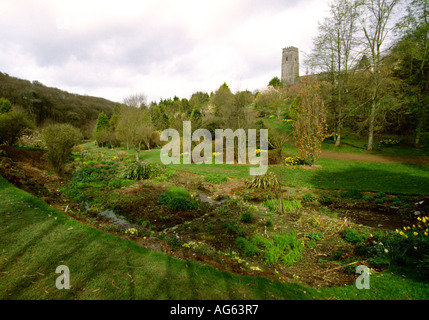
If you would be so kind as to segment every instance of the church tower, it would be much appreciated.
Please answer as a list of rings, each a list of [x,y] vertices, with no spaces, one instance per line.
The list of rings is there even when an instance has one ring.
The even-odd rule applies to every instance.
[[[288,85],[299,83],[299,52],[298,48],[294,47],[288,47],[283,49],[282,55],[282,59],[281,80],[284,86]]]

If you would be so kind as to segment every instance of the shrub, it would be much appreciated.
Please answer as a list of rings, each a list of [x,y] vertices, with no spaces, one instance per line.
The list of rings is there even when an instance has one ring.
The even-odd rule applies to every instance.
[[[191,210],[195,208],[195,203],[190,200],[190,199],[183,197],[175,197],[168,202],[167,206],[171,209],[176,211],[183,210]]]
[[[374,193],[374,197],[378,199],[379,198],[385,198],[386,196],[387,195],[383,192],[379,192],[375,194]]]
[[[383,198],[379,198],[375,199],[375,203],[380,204],[382,204],[389,201],[390,200],[386,197],[381,197]]]
[[[282,250],[278,247],[274,245],[272,245],[265,249],[264,254],[264,259],[265,263],[272,266],[273,265],[277,263],[282,253]]]
[[[258,246],[263,247],[268,247],[270,244],[270,240],[269,240],[258,234],[257,234],[252,237],[251,242]]]
[[[231,222],[229,222],[223,223],[221,227],[226,229],[226,232],[229,234],[237,234],[240,228],[240,226],[236,223],[238,222],[233,221]]]
[[[306,232],[306,236],[310,239],[316,241],[320,240],[324,238],[324,236],[321,232],[317,231],[311,231],[307,233]]]
[[[12,106],[11,102],[7,99],[2,97],[0,99],[0,114],[7,113],[11,110]]]
[[[171,187],[167,190],[159,197],[158,202],[160,204],[166,206],[171,209],[176,211],[181,210],[190,210],[195,209],[198,205],[198,201],[192,201],[189,193],[186,189],[178,187]]]
[[[253,236],[249,243],[250,243],[257,247],[263,254],[263,258],[266,264],[271,265],[276,264],[280,259],[283,264],[287,265],[291,265],[301,259],[304,250],[304,246],[302,242],[296,239],[296,232],[291,233],[287,233],[280,235],[273,235],[271,239],[265,238],[258,234]],[[247,245],[247,240],[243,239],[246,241],[240,240],[241,245],[244,247]],[[255,250],[254,247],[249,245],[250,249],[248,250]]]
[[[248,255],[249,256],[254,256],[260,253],[261,250],[253,243],[242,237],[237,237],[236,242],[236,246],[241,249],[243,250],[244,254]]]
[[[280,188],[280,184],[279,180],[276,175],[272,172],[268,172],[263,175],[255,176],[252,180],[248,185],[248,188],[256,188],[261,189],[259,188],[266,189],[276,189]]]
[[[340,194],[340,195],[343,199],[345,197],[353,199],[360,199],[364,196],[363,195],[359,190],[357,190],[352,189],[345,192],[341,191]]]
[[[16,143],[21,136],[23,135],[26,130],[33,128],[33,124],[29,120],[25,118],[24,114],[11,111],[13,112],[0,113],[0,144],[12,145]]]
[[[159,173],[159,166],[155,164],[139,162],[134,162],[129,164],[123,169],[121,175],[120,173],[120,177],[124,179],[137,180],[144,180],[149,179]]]
[[[288,211],[291,211],[297,209],[302,208],[302,205],[300,200],[294,199],[292,200],[284,200],[283,203],[284,208]]]
[[[72,183],[74,184],[81,183],[89,183],[101,181],[107,179],[106,173],[102,168],[98,167],[88,167],[82,168],[78,167],[73,173],[72,179]]]
[[[172,186],[162,194],[165,196],[171,198],[182,196],[180,197],[186,197],[190,198],[191,195],[190,194],[186,189],[179,187]]]
[[[261,205],[265,207],[269,210],[271,211],[275,211],[275,206],[273,200],[266,200],[261,203]]]
[[[113,189],[117,188],[124,187],[128,186],[134,183],[134,181],[125,179],[113,179],[108,183],[108,187]]]
[[[242,213],[240,218],[242,222],[248,223],[252,222],[253,218],[252,214],[248,212],[244,212]]]
[[[273,240],[276,245],[282,250],[287,249],[289,250],[293,248],[294,244],[296,241],[296,233],[284,233],[286,234],[278,235],[273,235]]]
[[[279,213],[283,213],[286,211],[292,211],[303,207],[300,200],[292,199],[294,200],[285,200],[281,199],[275,200],[276,199],[273,199],[262,202],[261,204],[271,211],[275,211]]]
[[[318,202],[322,205],[331,205],[333,202],[332,198],[328,196],[324,195],[322,195],[318,200]]]
[[[42,138],[47,148],[46,158],[49,164],[57,175],[62,175],[64,171],[66,163],[68,162],[74,146],[82,140],[82,133],[75,127],[69,124],[54,124],[45,128],[42,133]]]
[[[345,228],[343,232],[343,238],[348,242],[355,244],[360,244],[365,242],[368,241],[369,237],[369,234],[365,232],[361,232],[354,229]]]
[[[117,154],[116,158],[121,159],[125,159],[127,156],[128,155],[127,152],[123,151],[118,151]]]
[[[315,198],[312,194],[309,193],[305,194],[303,197],[302,195],[302,200],[306,203],[310,203],[314,201],[315,199]]]
[[[288,266],[292,265],[296,262],[300,260],[301,260],[303,252],[304,252],[304,246],[302,242],[296,241],[292,249],[282,255],[281,258],[282,263]]]

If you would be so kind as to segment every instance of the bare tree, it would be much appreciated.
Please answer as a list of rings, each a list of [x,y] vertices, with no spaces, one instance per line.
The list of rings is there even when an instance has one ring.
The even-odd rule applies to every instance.
[[[293,135],[298,149],[301,156],[309,161],[310,165],[312,166],[321,153],[322,143],[326,136],[326,113],[323,101],[320,94],[320,87],[316,77],[313,75],[306,75],[301,82],[301,88],[298,95],[301,97],[297,112],[297,119],[294,123],[294,128]]]
[[[337,147],[341,142],[341,133],[344,119],[347,115],[347,106],[349,91],[349,83],[350,73],[354,71],[353,67],[360,55],[359,44],[358,26],[359,8],[361,4],[361,0],[337,0],[331,4],[330,11],[330,16],[323,21],[319,26],[319,34],[314,40],[314,47],[306,62],[313,71],[317,71],[330,85],[330,97],[328,105],[332,110],[334,134],[334,140]]]
[[[150,113],[148,109],[141,109],[127,106],[123,106],[120,111],[119,118],[116,128],[116,135],[117,139],[126,145],[128,151],[130,147],[135,148],[137,161],[139,161],[139,155],[143,145],[148,149],[150,149],[150,139],[153,132],[153,128],[150,121]]]
[[[384,80],[381,70],[383,56],[387,48],[387,41],[389,36],[396,27],[392,22],[393,13],[394,9],[400,0],[366,0],[362,8],[363,9],[360,20],[365,39],[367,50],[369,53],[371,66],[370,70],[371,76],[371,94],[369,104],[370,112],[368,122],[368,142],[367,149],[372,151],[373,147],[374,130],[376,115],[379,104],[381,98],[380,89]]]
[[[147,96],[143,93],[139,93],[137,94],[133,94],[128,96],[123,99],[123,103],[128,106],[138,108],[146,108],[148,107],[147,100]]]

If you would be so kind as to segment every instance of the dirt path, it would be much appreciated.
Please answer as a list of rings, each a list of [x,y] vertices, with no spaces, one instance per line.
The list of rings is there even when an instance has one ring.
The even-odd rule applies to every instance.
[[[372,161],[386,163],[401,163],[422,164],[429,164],[429,156],[417,156],[413,157],[395,156],[380,155],[353,153],[339,152],[323,150],[320,158],[326,158],[343,160],[364,161]]]

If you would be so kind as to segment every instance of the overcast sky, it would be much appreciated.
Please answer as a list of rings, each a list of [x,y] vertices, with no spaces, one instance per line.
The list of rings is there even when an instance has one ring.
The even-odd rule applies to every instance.
[[[329,0],[218,0],[214,1],[204,0],[120,0],[113,1],[99,0],[9,0],[0,0],[0,38],[2,43],[0,53],[0,71],[13,76],[29,80],[38,80],[44,84],[74,93],[93,95],[120,102],[126,96],[137,93],[145,93],[150,101],[176,96],[189,99],[193,92],[200,91],[210,92],[215,90],[225,81],[233,92],[247,89],[251,91],[264,87],[273,76],[280,77],[282,47],[295,46],[301,50],[301,57],[311,49],[312,39],[317,33],[317,25],[327,14]]]

